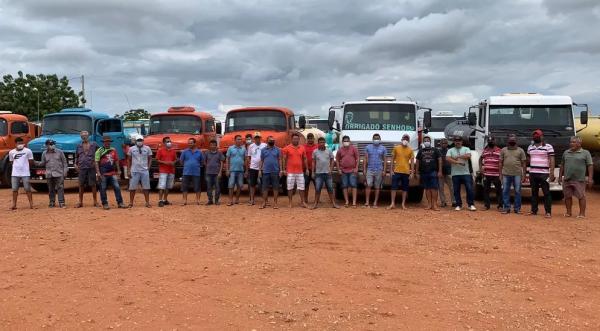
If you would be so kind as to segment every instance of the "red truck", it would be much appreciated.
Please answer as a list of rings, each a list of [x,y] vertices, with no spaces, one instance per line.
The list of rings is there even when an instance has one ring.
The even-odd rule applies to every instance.
[[[221,131],[221,123],[216,122],[214,117],[210,113],[198,111],[193,107],[187,106],[181,107],[171,107],[164,113],[153,114],[150,118],[149,133],[145,138],[145,144],[149,146],[155,155],[157,151],[162,145],[162,139],[167,136],[171,138],[172,146],[176,151],[178,158],[182,151],[188,147],[187,143],[190,138],[196,138],[196,146],[200,149],[204,150],[208,149],[210,140],[217,139],[217,131]],[[153,161],[150,171],[153,187],[157,184],[158,178],[158,165],[156,161]],[[176,180],[180,180],[182,176],[182,167],[179,163],[176,167]]]
[[[0,181],[3,186],[10,185],[11,173],[12,169],[8,157],[9,151],[15,148],[15,139],[19,137],[23,138],[25,144],[39,136],[41,132],[40,126],[28,121],[27,117],[9,112],[1,111],[0,114]]]

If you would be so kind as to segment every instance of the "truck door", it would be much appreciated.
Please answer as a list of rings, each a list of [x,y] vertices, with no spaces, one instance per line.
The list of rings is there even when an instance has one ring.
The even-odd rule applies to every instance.
[[[112,141],[111,146],[117,150],[120,159],[124,158],[123,146],[125,142],[124,137],[122,121],[119,119],[110,118],[108,119],[103,119],[99,121],[96,126],[96,141],[99,146],[102,146],[102,136],[107,135],[111,137]]]

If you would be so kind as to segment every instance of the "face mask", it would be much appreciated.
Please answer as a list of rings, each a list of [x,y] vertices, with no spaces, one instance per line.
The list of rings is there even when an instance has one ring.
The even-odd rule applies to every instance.
[[[535,137],[534,139],[533,137],[533,142],[537,144],[541,143],[541,138],[539,137]]]
[[[495,144],[494,142],[488,142],[488,146],[492,148],[496,145]]]
[[[350,146],[350,142],[346,142],[348,141],[344,142],[343,141],[343,146],[346,147]]]
[[[143,146],[143,142],[136,142],[136,144],[138,147],[142,147]]]
[[[172,144],[171,142],[168,142],[164,145],[167,145],[165,146],[169,148],[173,145]]]
[[[514,141],[509,141],[508,144],[510,146],[516,146],[516,142]]]
[[[17,150],[22,150],[24,148],[24,144],[19,144],[16,146]]]
[[[271,146],[271,147],[275,145],[275,142],[273,141],[268,141],[268,145]]]
[[[431,147],[431,142],[427,141],[423,143],[424,147],[427,148]]]
[[[403,146],[408,146],[409,142],[406,140],[402,140],[402,142],[401,142]]]
[[[246,144],[251,144],[252,142],[252,140],[251,139],[247,139],[246,142]]]
[[[48,148],[48,150],[53,151],[55,150],[55,145],[49,145]]]
[[[382,140],[376,139],[374,139],[373,142],[374,145],[379,145],[381,141]]]

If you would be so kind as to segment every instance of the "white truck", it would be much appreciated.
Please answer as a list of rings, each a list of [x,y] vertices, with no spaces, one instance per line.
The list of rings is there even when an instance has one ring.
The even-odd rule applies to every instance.
[[[456,121],[466,119],[464,115],[457,115],[452,111],[438,111],[432,116],[431,121],[431,125],[427,129],[426,134],[431,137],[434,146],[439,147],[441,139],[445,138],[445,130],[446,126]]]
[[[582,125],[587,125],[588,117],[588,105],[573,103],[572,98],[568,96],[546,95],[535,93],[511,93],[497,96],[492,96],[476,105],[470,107],[467,120],[453,123],[447,126],[445,134],[449,138],[456,136],[462,136],[467,145],[474,150],[472,154],[471,163],[476,182],[476,196],[481,196],[483,191],[482,176],[479,172],[479,157],[487,142],[487,138],[492,134],[496,139],[497,146],[506,146],[506,139],[508,134],[517,134],[518,145],[526,151],[531,142],[532,131],[540,128],[544,133],[545,141],[554,147],[556,163],[555,175],[558,179],[559,167],[563,152],[569,148],[570,137],[576,136],[574,108],[579,107],[585,108],[580,112],[579,120]],[[556,179],[549,185],[554,199],[562,199],[562,187]],[[526,176],[526,180],[522,187],[525,194],[530,194],[531,190]]]
[[[381,137],[381,144],[387,148],[386,167],[387,171],[383,181],[383,189],[389,189],[391,185],[391,174],[390,169],[391,153],[395,145],[400,145],[403,134],[408,134],[410,138],[410,145],[416,155],[421,139],[421,132],[418,126],[418,112],[425,110],[424,123],[430,124],[431,118],[431,109],[419,107],[414,101],[398,101],[393,97],[369,97],[362,101],[345,102],[338,106],[332,106],[329,111],[328,123],[331,128],[339,133],[340,139],[344,136],[349,136],[351,141],[358,149],[360,157],[358,180],[359,188],[364,186],[365,180],[365,173],[362,166],[366,146],[371,143],[373,134],[379,133]],[[411,181],[408,199],[412,201],[422,201],[423,190],[415,176]],[[334,173],[334,180],[336,184],[338,196],[340,193],[340,177]]]

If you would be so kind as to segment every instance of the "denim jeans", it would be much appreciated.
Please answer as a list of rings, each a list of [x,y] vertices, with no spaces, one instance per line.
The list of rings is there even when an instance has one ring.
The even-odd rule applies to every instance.
[[[118,178],[116,175],[108,176],[102,175],[100,185],[100,194],[102,205],[107,205],[108,203],[107,197],[107,193],[106,193],[108,185],[112,185],[117,203],[122,205],[123,199],[121,194],[121,190],[119,184]]]
[[[333,191],[333,186],[332,175],[328,173],[320,173],[315,175],[315,188],[316,192],[321,192],[323,186],[326,186],[327,191],[330,193],[334,192]]]
[[[511,176],[503,175],[503,206],[505,211],[509,211],[511,206],[510,201],[510,196],[511,184],[514,188],[515,194],[514,201],[514,205],[513,207],[515,212],[520,212],[521,206],[521,176]]]
[[[49,200],[50,204],[55,204],[55,198],[58,193],[58,200],[59,204],[65,204],[64,191],[64,177],[47,177],[47,181],[49,193]]]
[[[462,207],[461,188],[461,184],[464,184],[466,191],[467,202],[468,206],[474,205],[474,201],[473,182],[472,176],[470,175],[456,175],[452,176],[453,187],[454,195],[455,200],[458,207]]]
[[[220,198],[220,180],[216,174],[206,174],[205,178],[206,180],[206,186],[207,184],[206,190],[209,203],[210,202],[218,202]],[[214,201],[213,198],[213,190],[214,192]]]

